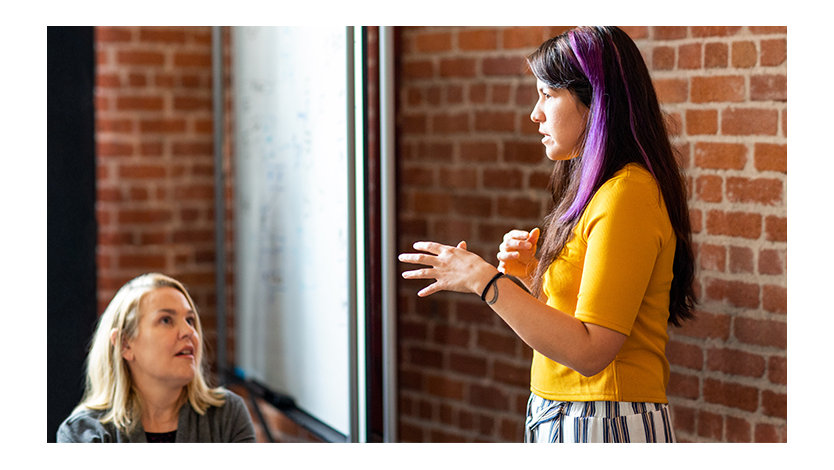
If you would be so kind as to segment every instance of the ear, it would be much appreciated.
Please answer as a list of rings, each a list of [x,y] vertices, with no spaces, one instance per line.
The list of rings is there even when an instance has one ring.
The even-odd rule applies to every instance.
[[[120,352],[123,358],[129,361],[132,361],[134,357],[129,341],[124,341],[121,346],[121,350]],[[111,345],[115,346],[117,337],[120,333],[118,329],[115,328],[110,331],[110,339]]]

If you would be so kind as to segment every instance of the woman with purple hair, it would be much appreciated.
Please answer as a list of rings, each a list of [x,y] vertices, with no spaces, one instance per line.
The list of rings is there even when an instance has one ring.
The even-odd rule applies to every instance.
[[[497,268],[466,249],[465,241],[453,247],[431,242],[414,242],[415,253],[400,254],[400,261],[428,266],[402,273],[405,279],[435,279],[417,294],[422,297],[443,290],[478,294],[534,350],[525,434],[526,442],[675,442],[665,390],[669,379],[669,364],[665,355],[668,323],[677,326],[692,316],[695,301],[693,289],[694,266],[684,180],[669,140],[649,72],[635,43],[617,27],[579,27],[545,42],[526,59],[537,80],[538,99],[529,118],[538,125],[547,157],[555,163],[550,183],[553,204],[540,229],[508,231],[499,247]]]

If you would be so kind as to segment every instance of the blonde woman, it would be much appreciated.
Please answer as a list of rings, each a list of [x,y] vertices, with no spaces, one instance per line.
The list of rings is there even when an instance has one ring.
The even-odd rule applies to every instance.
[[[200,319],[193,301],[183,285],[175,279],[156,273],[148,273],[129,281],[117,293],[100,318],[87,361],[86,390],[81,402],[58,429],[57,442],[255,442],[255,432],[248,412],[242,398],[223,388],[211,388],[207,385],[203,370],[205,366]]]

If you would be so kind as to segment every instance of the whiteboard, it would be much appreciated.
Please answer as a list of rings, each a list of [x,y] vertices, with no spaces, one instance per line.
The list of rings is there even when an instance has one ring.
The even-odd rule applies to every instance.
[[[348,82],[346,62],[347,38],[345,28],[236,27],[232,29],[232,83],[234,107],[235,193],[235,352],[237,368],[275,391],[292,396],[298,407],[347,436],[350,430],[349,373],[349,234],[347,86]]]

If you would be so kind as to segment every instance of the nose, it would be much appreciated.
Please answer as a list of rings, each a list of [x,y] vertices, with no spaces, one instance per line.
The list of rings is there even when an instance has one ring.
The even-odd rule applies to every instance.
[[[179,334],[180,338],[189,338],[196,335],[196,327],[184,320],[184,321],[180,322]]]
[[[544,122],[545,117],[539,105],[541,101],[537,101],[530,115],[530,119],[535,123],[539,123]]]

